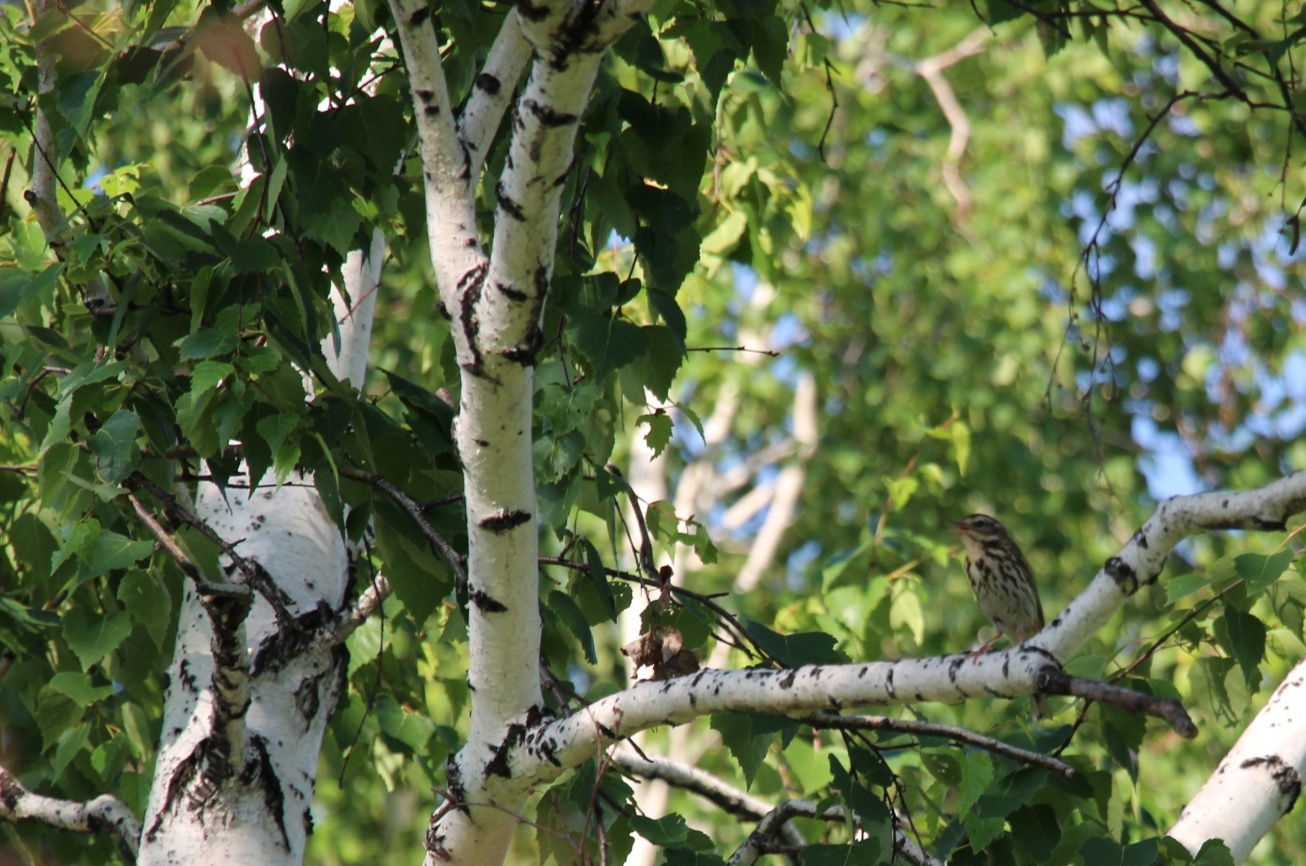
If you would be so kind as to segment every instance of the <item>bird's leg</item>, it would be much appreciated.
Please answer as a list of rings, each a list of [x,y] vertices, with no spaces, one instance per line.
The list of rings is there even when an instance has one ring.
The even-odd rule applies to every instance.
[[[977,662],[979,657],[985,654],[993,644],[1003,636],[1002,632],[997,632],[994,636],[985,642],[979,647],[968,654],[968,656],[973,662]]]

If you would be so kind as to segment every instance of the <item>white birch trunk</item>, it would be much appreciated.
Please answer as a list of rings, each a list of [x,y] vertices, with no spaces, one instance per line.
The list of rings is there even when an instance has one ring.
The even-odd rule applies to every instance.
[[[1292,670],[1184,810],[1169,834],[1195,855],[1208,839],[1222,839],[1231,852],[1234,863],[1242,863],[1273,825],[1293,808],[1302,790],[1301,777],[1306,767],[1306,664],[1303,660]]]

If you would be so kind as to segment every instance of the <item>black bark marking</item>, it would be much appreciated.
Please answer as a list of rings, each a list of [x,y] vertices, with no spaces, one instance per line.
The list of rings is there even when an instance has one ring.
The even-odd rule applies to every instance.
[[[535,365],[540,341],[536,338],[530,345],[515,347],[505,350],[501,354],[503,358],[524,367],[531,367]]]
[[[1283,810],[1284,815],[1292,810],[1301,792],[1302,783],[1300,774],[1291,766],[1275,755],[1253,758],[1244,761],[1239,767],[1243,769],[1264,766],[1269,769],[1272,778],[1278,787],[1280,795],[1287,798],[1288,802]]]
[[[254,734],[250,739],[254,759],[248,763],[242,776],[242,780],[249,784],[257,783],[262,790],[264,802],[269,814],[272,816],[281,835],[284,847],[287,851],[291,850],[285,820],[285,801],[280,781],[268,751],[266,738]]]
[[[1134,538],[1142,549],[1149,549],[1149,542],[1141,527],[1134,533]]]
[[[180,662],[179,669],[179,678],[182,684],[183,689],[192,694],[198,694],[198,689],[196,677],[189,671],[189,664],[188,660],[184,659]]]
[[[330,671],[324,671],[316,676],[304,678],[294,693],[294,702],[297,709],[304,721],[304,726],[306,733],[319,711],[321,703],[321,688]]]
[[[438,105],[428,105],[423,108],[423,113],[428,117],[434,117],[439,115],[441,110]]]
[[[478,589],[470,591],[469,596],[470,600],[476,605],[478,609],[485,613],[505,613],[508,609],[506,606],[483,591]]]
[[[779,681],[779,686],[783,689],[787,690],[793,687],[796,677],[796,670],[790,668]]]
[[[557,128],[577,123],[578,115],[558,111],[551,106],[530,98],[521,100],[521,107],[528,111],[536,117],[545,128]]]
[[[550,65],[556,69],[565,68],[572,54],[577,52],[592,53],[600,49],[594,38],[594,24],[603,4],[591,3],[580,6],[575,16],[565,24],[558,36],[555,47],[549,59]]]
[[[415,92],[424,105],[429,104],[434,100],[435,96],[434,91],[427,89],[417,89]]]
[[[896,690],[894,683],[895,668],[890,667],[887,673],[885,681],[886,692],[891,698],[895,696]]]
[[[482,72],[475,77],[474,85],[483,91],[490,95],[495,95],[501,90],[501,82],[497,77],[491,74]]]
[[[530,521],[531,513],[523,510],[510,510],[505,509],[479,520],[479,526],[484,529],[497,534],[509,531]]]
[[[8,772],[0,774],[0,801],[11,815],[18,803],[21,796],[19,783],[16,777]]]
[[[541,743],[538,750],[545,760],[557,767],[562,766],[556,755],[556,745],[552,738]]]
[[[293,619],[293,627],[282,627],[260,644],[250,668],[251,676],[283,669],[288,663],[302,655],[311,645],[317,633],[335,618],[330,608],[325,601],[319,600],[315,608]]]
[[[460,279],[457,288],[460,299],[459,322],[463,329],[468,347],[473,359],[460,365],[468,372],[478,377],[483,375],[483,359],[479,344],[479,320],[476,310],[476,306],[482,296],[486,274],[488,269],[488,262],[483,261],[467,271]]]
[[[409,25],[415,28],[423,24],[429,18],[431,13],[429,8],[423,3],[422,7],[412,13],[408,20]]]
[[[510,724],[504,739],[493,752],[493,757],[486,767],[486,774],[499,776],[506,779],[511,778],[511,774],[508,760],[510,751],[525,739],[526,727],[520,724]]]
[[[1118,557],[1112,557],[1105,563],[1105,571],[1126,594],[1131,595],[1135,593],[1139,586],[1138,579],[1133,567]]]
[[[498,206],[510,217],[518,222],[526,222],[526,217],[524,211],[521,205],[509,198],[501,180],[496,185],[495,192]]]
[[[495,282],[494,285],[496,289],[506,297],[516,302],[524,302],[530,299],[527,293],[500,282]]]
[[[468,181],[471,176],[471,165],[472,161],[471,152],[472,149],[468,142],[459,137],[458,142],[463,160],[461,169],[458,176],[459,180]]]

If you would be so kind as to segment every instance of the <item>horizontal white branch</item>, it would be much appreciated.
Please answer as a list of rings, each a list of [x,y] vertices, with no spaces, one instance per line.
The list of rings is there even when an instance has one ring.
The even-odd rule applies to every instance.
[[[139,848],[141,826],[131,809],[115,797],[103,795],[84,803],[53,798],[31,792],[6,768],[0,766],[0,818],[9,822],[32,821],[65,831],[91,834],[108,833],[116,839],[129,860],[134,861]]]
[[[1256,490],[1241,492],[1215,492],[1177,497],[1164,501],[1118,553],[1107,561],[1086,590],[1049,621],[1046,628],[1026,644],[1042,648],[1060,660],[1067,659],[1107,622],[1139,588],[1156,581],[1175,546],[1184,538],[1202,532],[1221,530],[1283,531],[1287,518],[1306,509],[1306,472],[1296,472]]]
[[[672,680],[643,682],[594,703],[570,717],[535,726],[516,744],[504,744],[512,779],[520,786],[548,780],[591,756],[602,746],[655,726],[681,724],[699,716],[725,712],[767,712],[798,717],[819,710],[932,701],[957,702],[974,697],[1011,697],[1036,690],[1040,672],[1075,651],[1141,586],[1156,579],[1176,542],[1199,531],[1223,529],[1282,530],[1288,517],[1306,509],[1306,473],[1295,473],[1256,491],[1240,493],[1208,493],[1165,501],[1117,555],[1112,557],[1087,590],[1054,619],[1044,631],[1021,646],[975,659],[962,655],[845,665],[807,666],[792,670],[705,670]]]

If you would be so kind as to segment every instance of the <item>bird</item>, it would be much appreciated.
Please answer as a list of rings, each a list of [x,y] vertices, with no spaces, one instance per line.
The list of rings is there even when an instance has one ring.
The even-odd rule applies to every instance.
[[[988,618],[999,633],[972,653],[972,658],[981,655],[1003,634],[1019,645],[1044,627],[1044,615],[1038,590],[1031,568],[1019,547],[998,519],[984,514],[972,514],[961,520],[952,522],[966,552],[965,569],[970,586],[982,613]],[[1045,719],[1052,715],[1046,696],[1033,694],[1032,702],[1036,718]]]

